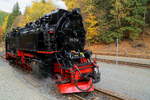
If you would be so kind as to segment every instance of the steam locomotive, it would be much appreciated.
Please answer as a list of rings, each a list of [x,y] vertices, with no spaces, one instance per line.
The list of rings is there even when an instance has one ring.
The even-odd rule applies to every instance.
[[[85,37],[86,33],[82,22],[82,17],[80,13],[80,9],[76,8],[71,11],[64,10],[62,9],[58,9],[49,14],[47,14],[35,21],[27,24],[22,28],[18,27],[11,30],[13,31],[7,33],[5,38],[6,50],[6,58],[9,62],[10,64],[14,64],[27,71],[32,73],[40,78],[47,77],[51,77],[56,82],[58,90],[62,93],[86,92],[89,92],[94,90],[94,85],[92,84],[100,81],[100,74],[99,69],[96,63],[96,61],[91,60],[92,51],[84,50],[85,42]]]

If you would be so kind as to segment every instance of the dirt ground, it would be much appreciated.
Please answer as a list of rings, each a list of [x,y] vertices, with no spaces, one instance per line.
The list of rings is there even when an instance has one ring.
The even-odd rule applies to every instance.
[[[140,38],[134,41],[129,40],[123,41],[118,44],[119,48],[118,51],[119,56],[134,57],[142,58],[146,58],[150,59],[150,35],[145,35]],[[115,43],[111,43],[113,44],[90,44],[86,45],[86,49],[92,50],[93,52],[94,53],[104,55],[116,55],[116,48],[117,48]]]

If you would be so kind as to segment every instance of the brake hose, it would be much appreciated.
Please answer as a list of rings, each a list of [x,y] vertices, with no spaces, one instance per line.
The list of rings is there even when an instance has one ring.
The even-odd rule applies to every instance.
[[[92,88],[93,86],[92,81],[90,85],[87,89],[81,89],[78,85],[78,80],[74,79],[74,82],[76,83],[74,83],[77,89],[78,89],[83,92],[86,92]],[[80,74],[81,76],[81,72],[80,71],[77,67],[76,65],[75,67]],[[91,77],[90,80],[91,82]],[[74,75],[75,75],[75,74],[74,73]]]
[[[77,89],[78,89],[83,92],[88,92],[86,91],[90,90],[93,86],[92,82],[89,87],[86,89],[81,89],[78,85],[78,80],[74,80],[75,83],[74,83]],[[91,79],[90,80],[91,82]]]

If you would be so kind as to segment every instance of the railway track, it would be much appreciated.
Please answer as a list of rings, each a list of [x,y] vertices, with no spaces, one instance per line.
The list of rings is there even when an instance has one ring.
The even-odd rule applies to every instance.
[[[135,100],[137,99],[133,99],[128,97],[127,96],[116,93],[115,92],[102,89],[95,89],[95,91],[94,92],[82,94],[83,93],[75,94],[71,94],[71,97],[73,97],[69,100]]]

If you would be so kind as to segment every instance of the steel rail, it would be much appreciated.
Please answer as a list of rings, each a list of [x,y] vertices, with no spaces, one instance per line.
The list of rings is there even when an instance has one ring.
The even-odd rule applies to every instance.
[[[114,98],[110,100],[137,100],[132,98],[131,98],[127,96],[116,93],[112,91],[103,89],[99,89],[95,88],[94,92],[95,92],[101,95],[105,95],[111,98]],[[79,100],[85,100],[87,99],[81,96],[76,94],[72,94],[71,96]]]
[[[86,99],[78,95],[74,94],[71,95],[79,100],[86,100]]]

